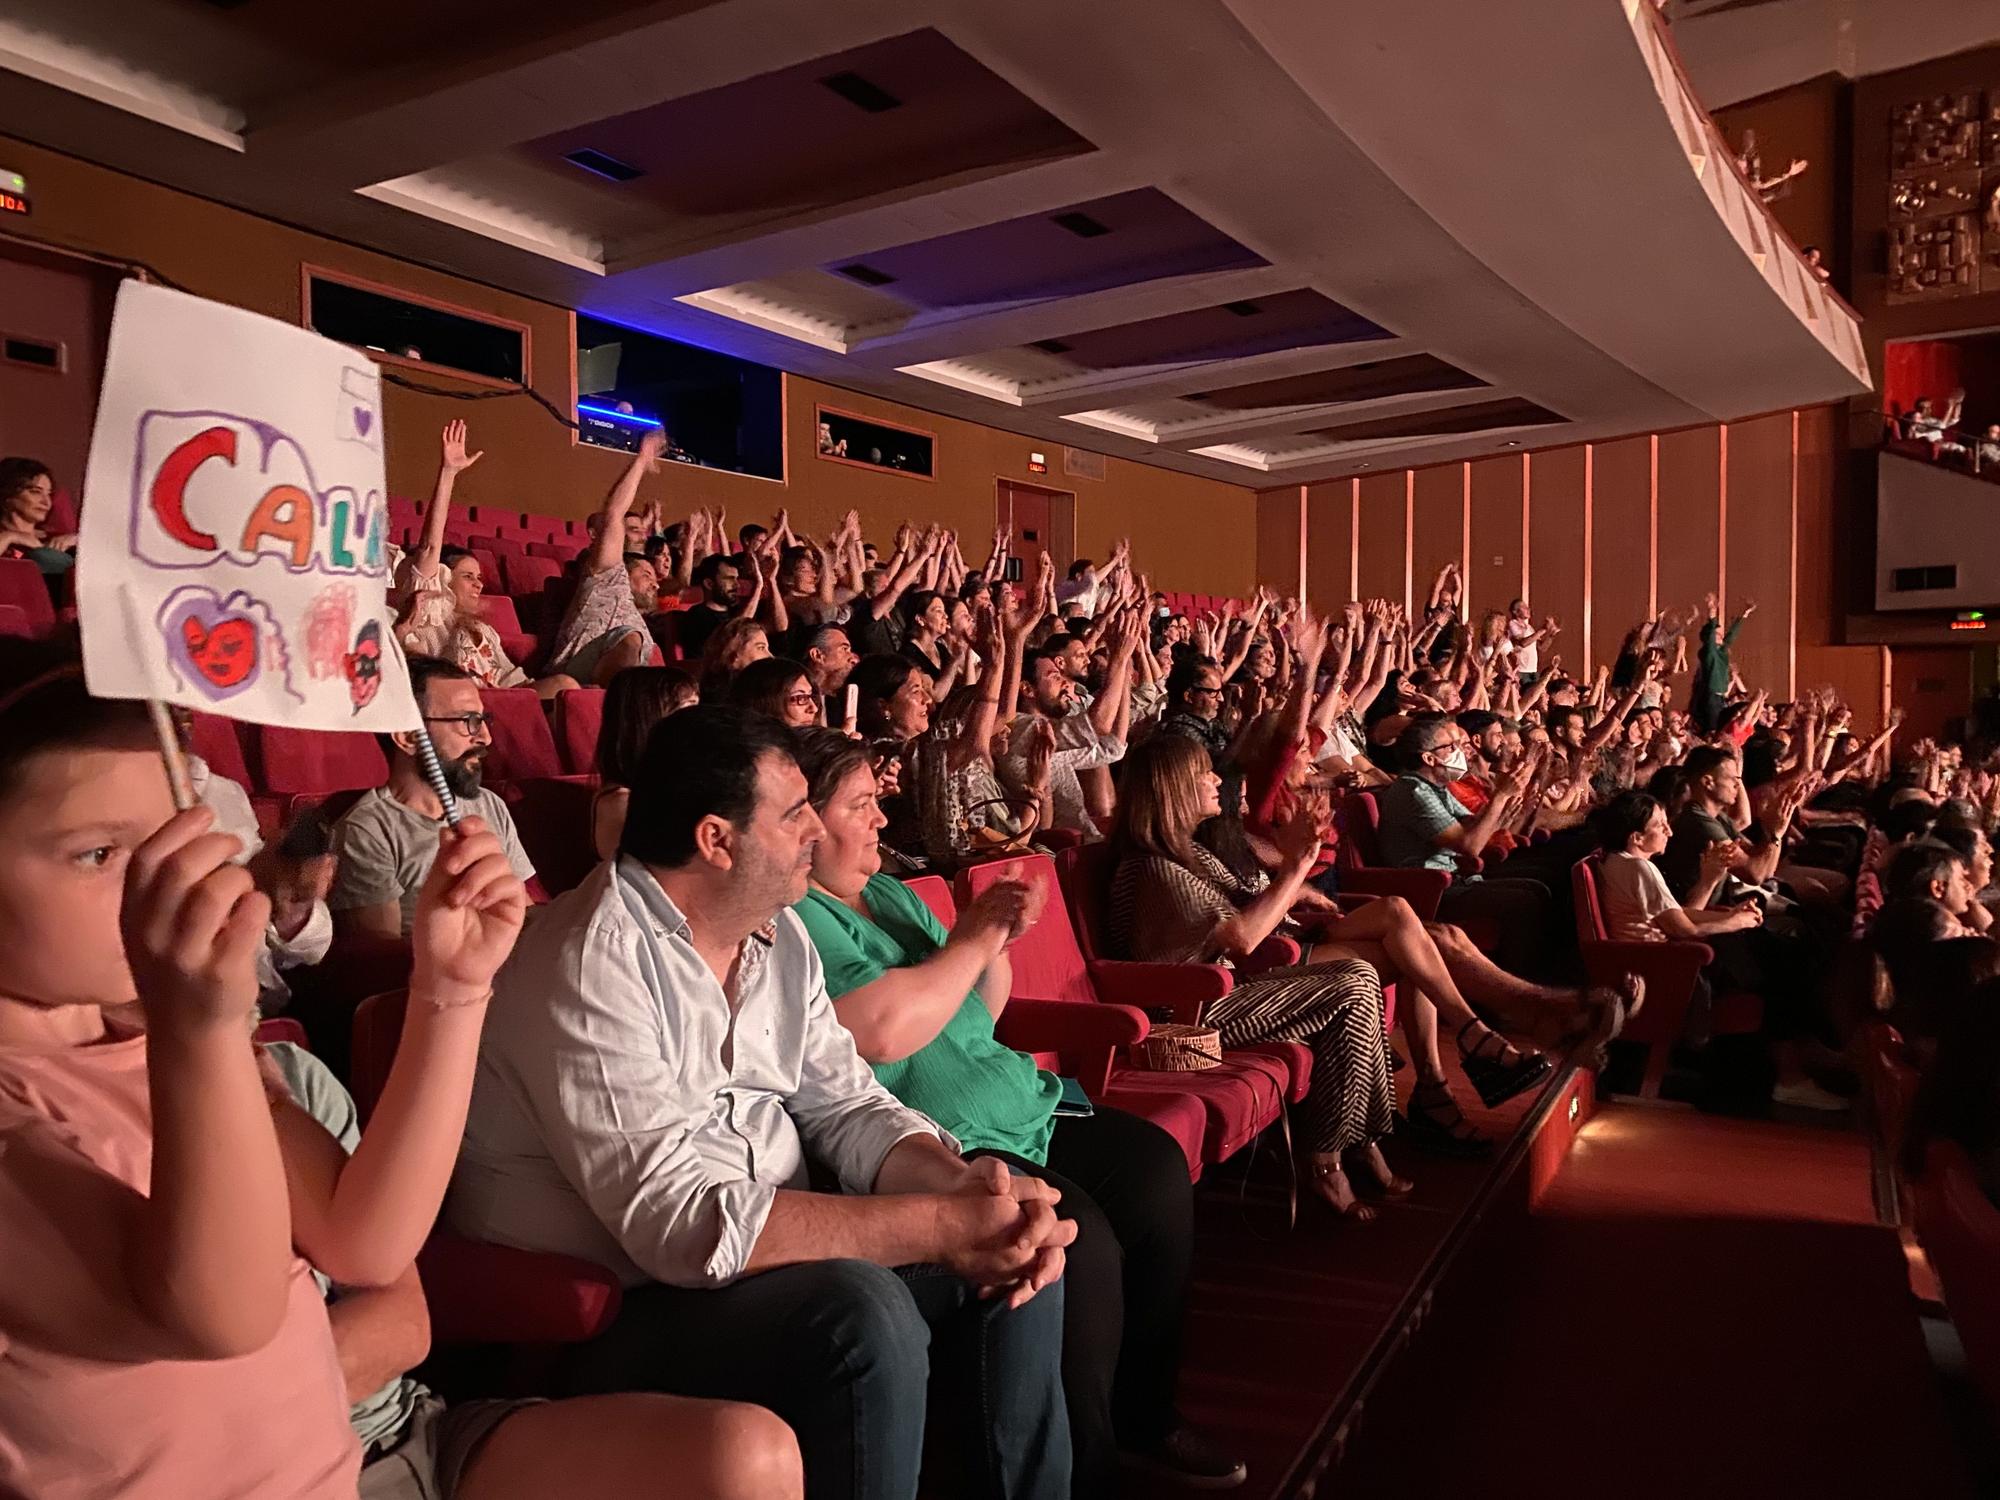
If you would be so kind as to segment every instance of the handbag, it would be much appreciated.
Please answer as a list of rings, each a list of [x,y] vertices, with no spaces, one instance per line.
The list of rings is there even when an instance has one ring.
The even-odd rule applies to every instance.
[[[1147,1037],[1130,1048],[1131,1059],[1135,1066],[1152,1071],[1200,1071],[1218,1066],[1223,1058],[1220,1032],[1214,1027],[1176,1023],[1157,1023],[1152,1026]]]

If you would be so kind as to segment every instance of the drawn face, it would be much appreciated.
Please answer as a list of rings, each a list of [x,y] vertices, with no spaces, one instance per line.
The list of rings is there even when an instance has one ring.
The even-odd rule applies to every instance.
[[[357,636],[354,651],[345,658],[344,673],[349,683],[351,701],[357,713],[371,703],[379,691],[381,674],[381,640],[379,623],[371,620],[363,624]]]
[[[253,602],[240,592],[222,600],[206,589],[195,589],[190,595],[171,601],[162,621],[168,652],[184,673],[209,696],[220,701],[251,687],[260,673],[260,629]]]

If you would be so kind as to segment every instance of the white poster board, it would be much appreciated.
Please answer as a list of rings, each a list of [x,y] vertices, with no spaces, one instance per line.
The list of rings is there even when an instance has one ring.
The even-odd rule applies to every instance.
[[[419,720],[386,605],[386,496],[379,370],[360,352],[286,323],[155,285],[129,280],[120,286],[85,483],[75,576],[88,688],[99,697],[157,699],[246,721],[324,730],[413,730]]]

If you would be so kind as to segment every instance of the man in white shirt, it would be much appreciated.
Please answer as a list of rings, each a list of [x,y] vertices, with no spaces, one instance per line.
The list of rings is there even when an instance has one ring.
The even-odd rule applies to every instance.
[[[789,905],[803,898],[813,849],[824,833],[781,726],[754,714],[709,705],[675,714],[654,729],[633,788],[618,857],[543,911],[498,980],[446,1218],[455,1230],[482,1240],[585,1257],[614,1270],[629,1287],[615,1326],[577,1353],[578,1382],[590,1390],[646,1390],[756,1402],[780,1414],[798,1435],[811,1497],[915,1496],[931,1379],[949,1394],[933,1415],[953,1429],[944,1451],[969,1468],[935,1492],[1058,1500],[1069,1493],[1069,1438],[1060,1374],[1063,1250],[1075,1228],[1054,1216],[1045,1187],[988,1160],[968,1165],[934,1123],[899,1103],[873,1076],[833,1011],[816,951]],[[841,1192],[814,1191],[809,1169],[838,1181]]]
[[[1558,633],[1560,627],[1553,617],[1548,618],[1539,630],[1534,626],[1528,602],[1517,597],[1511,602],[1506,628],[1506,638],[1512,648],[1514,666],[1524,691],[1533,686],[1539,675],[1539,646],[1542,641]]]
[[[399,937],[408,935],[417,897],[437,855],[444,816],[443,805],[422,771],[411,734],[384,736],[390,765],[388,784],[365,793],[334,827],[338,867],[330,900],[337,936]],[[516,875],[526,882],[535,875],[503,800],[481,789],[481,773],[492,740],[478,685],[461,669],[438,658],[415,656],[408,659],[412,690],[453,795],[464,814],[481,818],[498,838]]]

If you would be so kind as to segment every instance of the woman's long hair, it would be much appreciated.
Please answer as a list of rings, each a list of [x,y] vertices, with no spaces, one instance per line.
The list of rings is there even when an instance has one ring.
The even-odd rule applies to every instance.
[[[617,672],[607,686],[595,754],[598,773],[605,785],[631,787],[647,741],[657,722],[695,701],[694,681],[685,671],[674,667],[632,667]]]
[[[753,619],[734,617],[717,627],[706,643],[700,662],[698,676],[701,701],[706,704],[720,703],[726,700],[729,686],[738,669],[727,665],[733,656],[753,634],[765,635],[764,627]]]
[[[1154,734],[1126,754],[1111,841],[1121,857],[1136,853],[1166,858],[1189,867],[1196,866],[1194,831],[1203,819],[1199,777],[1212,769],[1207,749],[1187,736],[1169,732]]]

